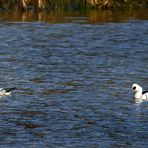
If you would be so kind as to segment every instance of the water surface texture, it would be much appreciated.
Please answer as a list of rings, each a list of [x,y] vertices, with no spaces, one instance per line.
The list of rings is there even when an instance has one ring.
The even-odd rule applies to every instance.
[[[0,83],[1,87],[18,87],[13,93],[11,97],[0,98],[0,147],[15,147],[40,148],[44,147],[55,148],[108,148],[127,147],[146,148],[148,145],[148,106],[147,102],[140,104],[135,104],[131,88],[133,81],[141,84],[145,89],[148,88],[148,21],[136,19],[118,23],[113,22],[92,24],[88,23],[72,22],[67,23],[51,24],[44,22],[14,22],[0,21]]]

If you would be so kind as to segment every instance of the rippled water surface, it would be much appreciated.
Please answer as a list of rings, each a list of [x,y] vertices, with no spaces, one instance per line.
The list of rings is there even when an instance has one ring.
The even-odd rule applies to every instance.
[[[1,87],[18,87],[13,93],[11,97],[0,98],[0,147],[31,147],[68,148],[90,148],[127,147],[146,148],[148,145],[148,106],[147,102],[140,104],[135,104],[131,87],[132,83],[136,82],[148,89],[148,21],[135,19],[124,22],[116,23],[112,22],[108,23],[99,23],[95,24],[74,22],[54,24],[50,24],[45,22],[14,22],[0,21],[0,83]]]

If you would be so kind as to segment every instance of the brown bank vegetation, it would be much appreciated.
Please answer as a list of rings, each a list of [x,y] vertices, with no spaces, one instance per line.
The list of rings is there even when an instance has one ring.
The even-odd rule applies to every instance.
[[[148,5],[148,0],[0,0],[0,8],[5,9],[10,9],[14,7],[17,8],[21,9],[27,11],[25,10],[32,9],[36,10],[49,9],[87,9],[102,9],[125,8],[125,9],[132,8],[140,8],[147,7]]]

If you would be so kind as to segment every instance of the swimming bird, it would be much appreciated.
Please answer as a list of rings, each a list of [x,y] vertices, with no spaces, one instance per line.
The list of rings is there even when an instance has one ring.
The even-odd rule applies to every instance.
[[[140,102],[147,101],[148,101],[148,91],[143,91],[142,87],[139,85],[135,83],[132,85],[132,89],[135,93],[135,97],[136,101]]]
[[[0,96],[10,96],[11,95],[11,91],[17,88],[15,87],[11,88],[0,88]]]

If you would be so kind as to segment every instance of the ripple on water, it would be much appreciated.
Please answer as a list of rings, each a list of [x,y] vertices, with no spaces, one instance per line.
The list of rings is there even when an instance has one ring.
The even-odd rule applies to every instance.
[[[1,39],[0,48],[0,59],[1,63],[0,70],[0,81],[2,87],[15,86],[18,88],[13,92],[11,97],[0,98],[0,145],[3,147],[11,147],[9,146],[19,147],[23,145],[25,147],[82,147],[129,147],[147,147],[147,103],[139,104],[135,104],[131,88],[132,82],[136,82],[143,85],[146,89],[148,80],[147,75],[147,65],[148,61],[147,54],[147,30],[148,22],[142,21],[130,21],[126,23],[114,23],[98,24],[94,25],[90,24],[68,23],[60,24],[34,23],[10,23],[0,24]]]

